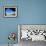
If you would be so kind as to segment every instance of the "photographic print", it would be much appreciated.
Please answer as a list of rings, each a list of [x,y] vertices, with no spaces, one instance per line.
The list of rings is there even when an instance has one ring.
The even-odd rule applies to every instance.
[[[13,7],[5,7],[4,10],[5,14],[4,12],[4,17],[16,17],[17,15],[17,8],[12,6]]]
[[[18,29],[20,32],[20,42],[21,40],[25,40],[38,41],[46,41],[46,25],[33,25],[27,24],[29,25],[25,24],[26,25],[22,24],[23,25],[20,24],[18,28]],[[20,29],[19,30],[19,28],[20,28]]]

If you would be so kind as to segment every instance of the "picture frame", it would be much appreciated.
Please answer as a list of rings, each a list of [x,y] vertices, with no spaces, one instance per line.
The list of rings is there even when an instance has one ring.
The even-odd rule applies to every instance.
[[[46,24],[18,24],[18,40],[19,42],[23,40],[27,40],[36,41],[46,41]],[[25,36],[24,32],[22,31],[26,31],[27,32]],[[27,36],[27,38],[23,37],[26,36]],[[28,29],[28,33],[27,31]],[[23,32],[23,33],[22,34],[22,32]],[[33,32],[33,33],[32,34],[32,32]],[[24,35],[23,35],[23,34],[24,34]]]
[[[17,17],[17,7],[15,6],[5,6],[4,9],[4,17]]]

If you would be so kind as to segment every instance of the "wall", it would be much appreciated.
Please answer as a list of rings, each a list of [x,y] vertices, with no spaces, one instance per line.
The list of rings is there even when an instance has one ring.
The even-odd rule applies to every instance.
[[[10,31],[15,32],[17,33],[18,32],[17,27],[18,24],[46,24],[46,0],[0,0],[0,44],[7,44],[8,42],[7,35],[8,37],[9,32],[12,32]],[[4,11],[3,7],[5,6],[16,6],[18,9],[18,16],[15,18],[4,18],[3,16],[3,11],[4,13],[3,9]],[[17,39],[16,42],[17,44]]]

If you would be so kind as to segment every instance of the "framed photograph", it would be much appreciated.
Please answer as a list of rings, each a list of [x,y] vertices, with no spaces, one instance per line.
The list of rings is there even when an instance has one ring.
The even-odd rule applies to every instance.
[[[4,17],[16,17],[17,15],[17,7],[13,6],[9,7],[11,6],[7,6],[5,7],[4,8]]]
[[[23,39],[23,42],[25,40],[38,41],[46,41],[46,25],[44,24],[19,24],[18,27],[18,40],[20,43]]]

